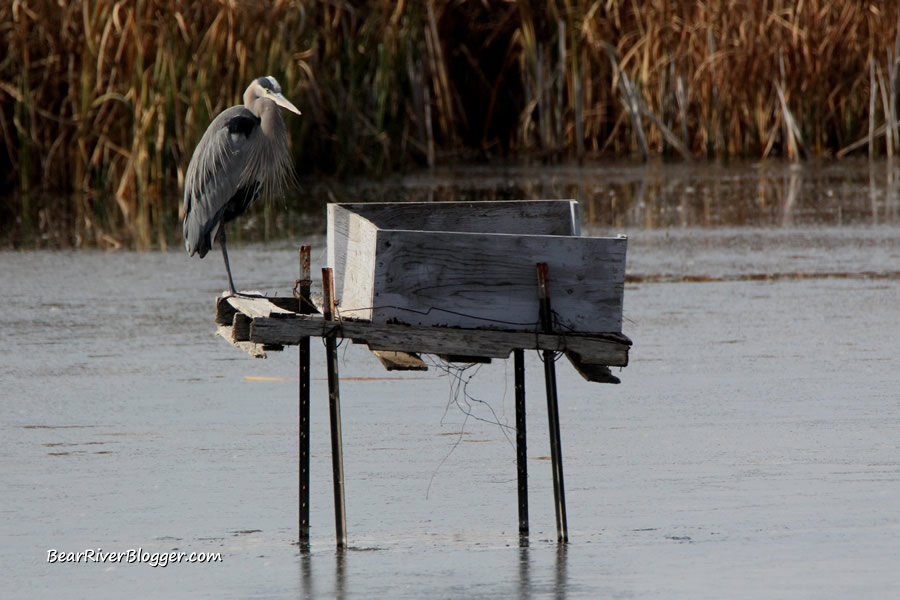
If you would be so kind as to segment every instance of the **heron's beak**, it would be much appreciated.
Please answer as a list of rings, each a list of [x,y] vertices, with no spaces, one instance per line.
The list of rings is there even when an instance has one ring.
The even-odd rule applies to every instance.
[[[273,93],[268,96],[276,103],[276,104],[298,115],[302,114],[300,110],[292,103],[288,100],[280,93]]]

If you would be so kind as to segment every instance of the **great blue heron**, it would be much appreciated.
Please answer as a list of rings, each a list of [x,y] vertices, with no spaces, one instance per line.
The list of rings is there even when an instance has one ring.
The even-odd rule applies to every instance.
[[[288,145],[288,134],[280,113],[279,106],[300,115],[300,111],[282,95],[281,87],[275,77],[265,76],[254,80],[243,94],[244,104],[231,107],[223,111],[212,121],[193,153],[186,175],[184,189],[184,216],[183,229],[186,250],[192,257],[196,252],[202,259],[211,248],[214,240],[219,244],[226,267],[231,293],[236,294],[226,248],[225,224],[242,215],[260,194],[276,196],[284,193],[294,173]]]

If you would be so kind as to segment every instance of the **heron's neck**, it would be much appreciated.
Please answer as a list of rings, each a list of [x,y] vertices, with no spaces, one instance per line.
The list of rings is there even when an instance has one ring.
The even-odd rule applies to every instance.
[[[271,100],[264,98],[260,98],[254,101],[254,106],[250,107],[253,112],[259,117],[261,122],[260,126],[263,134],[268,137],[279,137],[285,130],[284,122],[281,116],[279,107]]]

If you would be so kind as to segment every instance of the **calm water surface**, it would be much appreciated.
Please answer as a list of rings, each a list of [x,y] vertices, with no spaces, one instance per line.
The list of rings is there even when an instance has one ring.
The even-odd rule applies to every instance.
[[[517,538],[512,367],[505,360],[463,371],[388,374],[365,349],[348,343],[340,349],[349,552],[334,551],[324,350],[313,349],[312,551],[302,554],[297,548],[297,355],[293,348],[255,361],[213,335],[213,300],[226,283],[220,257],[192,260],[181,252],[0,252],[3,358],[0,364],[0,506],[3,597],[338,598],[762,598],[892,598],[900,584],[900,211],[893,170],[882,162],[794,167],[777,164],[471,170],[341,187],[310,183],[304,188],[314,208],[327,201],[570,197],[580,199],[588,235],[629,234],[624,332],[636,342],[619,387],[585,383],[564,360],[558,364],[570,545],[556,546],[545,403],[538,355],[527,355],[531,538],[526,546]],[[280,242],[233,244],[232,263],[238,286],[286,295],[297,275],[297,245],[312,243],[315,273],[325,258],[317,208],[310,215],[286,215],[273,230]],[[47,564],[48,551],[98,550],[221,552],[222,561],[209,564]],[[247,239],[261,226],[261,209],[243,227]]]

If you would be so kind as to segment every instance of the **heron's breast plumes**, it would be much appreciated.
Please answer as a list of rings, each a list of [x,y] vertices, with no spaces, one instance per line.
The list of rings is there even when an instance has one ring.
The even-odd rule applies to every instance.
[[[275,103],[266,99],[260,99],[256,105],[262,105],[259,113],[260,125],[251,137],[255,138],[247,146],[248,153],[241,179],[242,185],[248,185],[257,180],[261,185],[261,195],[273,198],[282,197],[297,181],[288,142],[288,133],[279,109]]]

